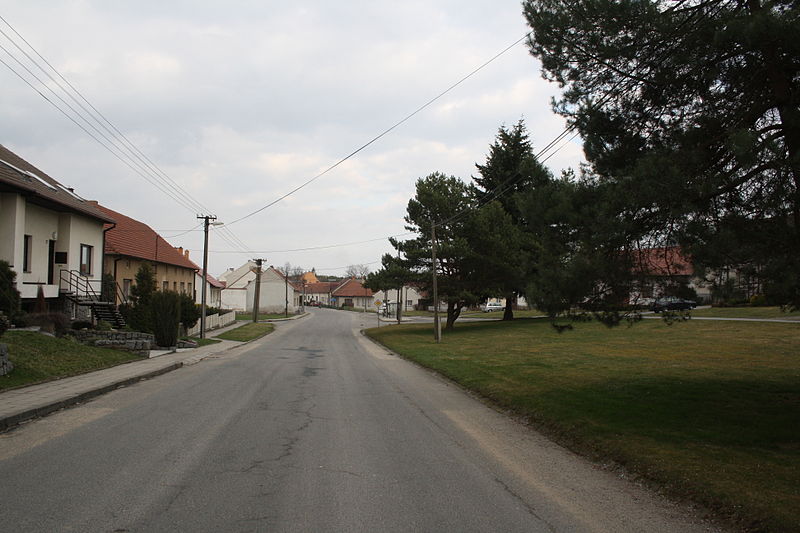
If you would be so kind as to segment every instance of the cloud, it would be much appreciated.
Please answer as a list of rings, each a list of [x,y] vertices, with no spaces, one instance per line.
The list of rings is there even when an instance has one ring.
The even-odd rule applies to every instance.
[[[254,211],[304,183],[389,128],[527,32],[518,4],[481,1],[338,2],[314,1],[296,3],[153,1],[132,2],[23,2],[6,5],[3,15],[59,70],[185,192],[227,223]],[[549,100],[558,90],[538,77],[539,67],[521,43],[430,106],[330,172],[274,206],[229,227],[250,249],[243,253],[218,230],[212,234],[210,264],[216,274],[255,255],[249,252],[298,248],[373,239],[403,232],[405,208],[416,180],[436,170],[468,180],[484,157],[499,127],[525,118],[535,147],[542,147],[564,129],[564,120],[551,112]],[[78,192],[159,229],[189,229],[197,224],[196,212],[179,206],[84,134],[5,68],[0,73],[5,93],[0,108],[4,122],[4,144]],[[384,238],[377,242],[316,251],[274,253],[274,262],[324,267],[373,262],[390,249]],[[556,173],[583,160],[579,143],[569,143],[546,162]],[[170,242],[197,251],[202,247],[202,234],[194,230]]]

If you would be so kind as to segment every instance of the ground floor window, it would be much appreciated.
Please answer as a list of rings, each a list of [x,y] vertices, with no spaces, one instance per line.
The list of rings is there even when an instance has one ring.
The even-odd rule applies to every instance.
[[[132,284],[132,279],[123,279],[123,287],[122,285],[123,295],[124,295],[126,299],[130,297],[130,292]]]
[[[32,239],[32,235],[24,235],[23,244],[23,272],[27,273],[31,272],[31,259]]]
[[[85,244],[80,244],[80,275],[88,276],[92,274],[92,263],[93,247]]]

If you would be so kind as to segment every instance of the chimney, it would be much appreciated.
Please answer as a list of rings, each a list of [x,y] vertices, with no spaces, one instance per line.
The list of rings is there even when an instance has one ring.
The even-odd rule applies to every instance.
[[[187,250],[184,250],[184,255],[188,260],[189,258],[189,251],[190,253],[189,249],[185,249]]]

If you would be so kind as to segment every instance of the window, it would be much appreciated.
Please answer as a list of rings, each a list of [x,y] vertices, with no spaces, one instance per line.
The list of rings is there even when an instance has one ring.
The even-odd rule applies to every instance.
[[[177,292],[177,282],[175,282],[177,281],[173,282],[173,291],[176,292]]]
[[[24,235],[23,246],[23,272],[27,273],[31,272],[31,267],[32,239],[31,235]]]
[[[180,282],[180,293],[185,293],[185,282]]]
[[[188,283],[187,286],[187,293],[191,295],[192,293],[192,283]]]
[[[162,290],[164,291],[168,291],[169,289],[169,282],[167,281],[163,281],[162,284]]]
[[[130,291],[132,284],[132,279],[123,279],[123,288],[122,286],[123,293],[126,299],[130,297]]]
[[[93,247],[85,244],[80,244],[80,274],[86,276],[91,275],[92,271],[92,255]]]

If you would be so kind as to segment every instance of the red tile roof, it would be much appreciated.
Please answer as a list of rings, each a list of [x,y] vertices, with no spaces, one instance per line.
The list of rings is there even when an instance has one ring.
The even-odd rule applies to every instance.
[[[5,190],[22,191],[29,196],[32,202],[41,204],[47,207],[56,207],[60,210],[66,209],[92,217],[104,222],[113,222],[113,219],[96,208],[94,204],[78,196],[71,190],[56,180],[12,152],[0,144],[0,193]]]
[[[364,288],[360,281],[353,278],[350,278],[343,283],[332,292],[332,296],[341,297],[371,297],[373,294],[372,289]]]
[[[197,266],[190,260],[182,254],[147,225],[103,206],[97,205],[99,210],[116,221],[116,226],[106,225],[110,228],[106,233],[105,253],[127,256],[181,267],[197,271]]]
[[[313,283],[306,284],[305,290],[306,294],[328,294],[340,285],[340,282],[319,282]]]
[[[636,269],[647,275],[658,276],[687,276],[692,274],[694,270],[690,259],[682,253],[679,247],[674,246],[672,247],[647,248],[634,251],[634,265]]]

